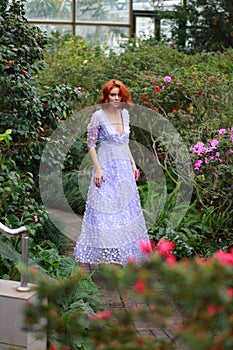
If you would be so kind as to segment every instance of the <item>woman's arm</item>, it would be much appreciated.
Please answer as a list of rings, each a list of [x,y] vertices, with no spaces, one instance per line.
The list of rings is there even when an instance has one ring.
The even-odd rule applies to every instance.
[[[100,166],[99,163],[97,155],[95,148],[88,148],[88,150],[91,160],[92,160],[95,171],[94,177],[94,181],[97,187],[101,187],[101,181],[105,181],[105,179]]]

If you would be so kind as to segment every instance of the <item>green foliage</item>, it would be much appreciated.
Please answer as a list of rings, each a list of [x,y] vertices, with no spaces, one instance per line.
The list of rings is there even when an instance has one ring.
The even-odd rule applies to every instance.
[[[0,65],[1,87],[0,92],[1,100],[1,104],[0,108],[1,116],[0,130],[12,129],[12,138],[15,143],[20,144],[37,139],[38,134],[37,129],[40,125],[40,118],[41,104],[37,95],[37,90],[32,75],[40,69],[41,65],[40,61],[43,57],[42,47],[45,45],[45,39],[41,32],[38,28],[30,26],[24,16],[23,5],[17,2],[8,8],[6,4],[0,7],[1,22],[0,20],[0,45],[1,49],[0,58]]]
[[[226,48],[233,47],[232,26],[233,5],[231,1],[225,0],[188,0],[185,5],[176,6],[176,15],[177,21],[176,25],[173,29],[173,33],[176,41],[182,34],[182,40],[188,47],[195,48],[199,50],[213,51],[222,50]]]
[[[0,169],[0,181],[1,185],[0,192],[0,204],[1,202],[0,213],[1,221],[4,220],[5,224],[11,227],[21,227],[23,222],[27,227],[32,236],[35,232],[36,228],[42,227],[47,216],[43,207],[43,206],[35,201],[31,194],[34,190],[34,184],[33,175],[30,173],[23,173],[18,171],[15,162],[11,159],[7,159],[1,158]],[[39,222],[35,221],[35,216],[39,217]]]
[[[56,248],[60,254],[64,254],[67,253],[69,243],[68,239],[53,223],[48,217],[47,219],[44,223],[44,224],[39,227],[37,227],[35,234],[33,238],[33,242],[37,245],[37,244],[43,246],[44,246],[45,240],[48,243],[47,241],[49,241],[56,246]]]
[[[53,330],[55,343],[59,349],[66,345],[71,349],[94,349],[98,348],[111,349],[141,349],[145,350],[154,349],[174,349],[174,344],[180,344],[186,348],[192,350],[200,349],[207,350],[219,347],[224,350],[230,350],[233,344],[231,335],[232,329],[232,258],[232,254],[228,253],[227,257],[221,253],[206,262],[200,259],[192,260],[183,259],[179,262],[171,265],[165,262],[163,258],[156,253],[152,254],[142,265],[138,266],[131,263],[123,268],[117,265],[105,264],[98,269],[98,278],[102,278],[108,287],[119,290],[124,300],[132,300],[132,296],[138,299],[140,307],[135,308],[126,306],[126,310],[104,310],[100,308],[94,308],[89,306],[80,308],[79,289],[77,284],[85,278],[81,268],[70,278],[66,278],[55,281],[38,277],[36,278],[37,290],[40,300],[48,298],[49,302],[47,306],[39,305],[27,305],[25,312],[27,330],[38,330],[38,317],[47,317],[49,334]],[[134,322],[144,321],[149,327],[166,329],[174,320],[174,310],[169,305],[168,298],[179,303],[182,310],[182,318],[176,326],[174,338],[169,342],[147,335],[140,336],[134,326]],[[66,313],[67,304],[63,305],[64,316],[60,315],[61,309],[60,300],[66,297],[69,304],[69,298],[75,291],[77,300],[72,308],[69,306]],[[158,273],[162,288],[166,289],[167,293],[158,292],[158,280],[154,278],[155,271]],[[77,334],[82,344],[74,344],[73,340],[77,339]]]
[[[89,322],[87,318],[87,313],[93,313],[104,307],[98,296],[99,291],[89,275],[84,274],[82,269],[73,268],[69,273],[63,268],[64,273],[55,279],[44,276],[32,269],[32,276],[33,280],[37,285],[37,290],[39,299],[39,303],[33,309],[29,304],[25,311],[25,329],[30,329],[38,332],[43,331],[47,332],[49,343],[54,343],[63,344],[73,349],[81,349],[83,350],[92,349],[91,341],[87,336],[89,329]],[[40,330],[37,321],[39,315],[43,318],[45,317],[48,321]],[[48,303],[46,306],[42,301],[48,299]]]

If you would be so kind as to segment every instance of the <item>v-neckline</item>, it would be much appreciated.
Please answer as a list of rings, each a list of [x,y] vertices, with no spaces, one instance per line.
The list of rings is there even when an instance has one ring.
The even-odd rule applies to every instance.
[[[103,108],[103,111],[105,116],[105,120],[106,118],[108,122],[115,133],[120,139],[123,135],[125,130],[123,129],[125,129],[124,124],[123,114],[121,110],[120,111],[122,126],[122,133],[120,136],[117,131],[117,130],[113,124],[110,120],[107,114],[104,110]]]

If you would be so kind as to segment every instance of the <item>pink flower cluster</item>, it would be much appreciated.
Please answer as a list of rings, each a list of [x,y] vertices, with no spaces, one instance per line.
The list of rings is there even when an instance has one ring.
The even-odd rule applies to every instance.
[[[229,136],[229,140],[232,144],[233,142],[233,127],[230,127],[232,128],[228,130],[223,128],[218,130],[218,134],[217,138],[212,140],[208,140],[208,144],[207,146],[202,142],[198,142],[193,146],[190,147],[191,152],[196,156],[201,158],[202,159],[197,159],[193,164],[194,170],[201,171],[201,166],[205,164],[209,164],[211,161],[215,161],[222,162],[224,161],[223,156],[224,158],[224,154],[222,154],[218,151],[218,147],[224,135]],[[226,153],[227,154],[231,154],[233,153],[233,149],[230,148]]]

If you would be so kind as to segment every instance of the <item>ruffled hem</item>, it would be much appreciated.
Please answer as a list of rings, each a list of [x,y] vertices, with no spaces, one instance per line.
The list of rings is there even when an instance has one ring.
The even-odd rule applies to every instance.
[[[133,259],[137,263],[141,263],[145,260],[146,256],[141,250],[138,242],[142,240],[150,242],[147,234],[138,240],[124,247],[110,248],[101,248],[90,246],[85,246],[79,243],[78,242],[74,250],[74,256],[77,263],[84,264],[94,264],[96,265],[104,263],[112,263],[116,264],[125,265],[129,262],[129,259]]]

